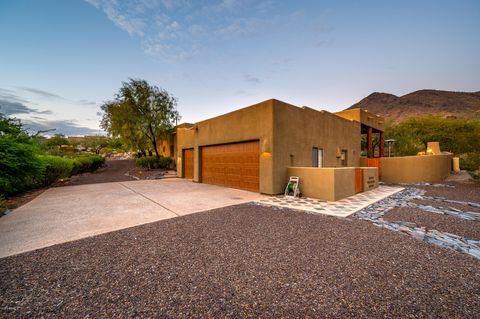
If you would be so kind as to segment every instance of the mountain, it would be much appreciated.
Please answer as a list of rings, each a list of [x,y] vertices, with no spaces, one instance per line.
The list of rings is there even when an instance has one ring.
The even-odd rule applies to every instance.
[[[395,122],[399,122],[406,118],[414,116],[423,116],[434,115],[446,117],[471,117],[480,118],[480,92],[457,92],[434,90],[420,90],[399,97],[392,94],[374,92],[347,109],[358,108],[367,109],[372,112]]]

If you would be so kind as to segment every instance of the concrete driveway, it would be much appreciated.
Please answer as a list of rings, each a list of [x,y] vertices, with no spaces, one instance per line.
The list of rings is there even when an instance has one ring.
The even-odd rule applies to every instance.
[[[65,242],[143,224],[193,213],[247,202],[264,198],[264,196],[259,194],[240,190],[193,182],[176,178],[174,179],[133,181],[129,182],[120,182],[51,188],[30,202],[16,209],[6,216],[0,218],[0,258]]]

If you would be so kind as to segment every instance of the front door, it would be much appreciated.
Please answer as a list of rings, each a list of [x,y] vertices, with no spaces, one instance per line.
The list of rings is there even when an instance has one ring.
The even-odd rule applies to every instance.
[[[189,179],[193,179],[194,175],[194,149],[187,149],[183,150],[183,164],[184,178]]]

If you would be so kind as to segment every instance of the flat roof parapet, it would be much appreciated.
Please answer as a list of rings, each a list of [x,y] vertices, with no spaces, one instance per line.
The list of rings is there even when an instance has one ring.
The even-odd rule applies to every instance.
[[[362,125],[373,128],[376,131],[383,132],[385,129],[385,122],[384,118],[380,116],[365,109],[357,108],[352,109],[347,109],[339,112],[333,113],[346,119],[354,120],[360,122]]]

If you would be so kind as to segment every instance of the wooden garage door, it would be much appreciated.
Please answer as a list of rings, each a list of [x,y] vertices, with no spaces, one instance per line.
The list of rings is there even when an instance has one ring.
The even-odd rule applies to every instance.
[[[202,182],[212,184],[247,190],[252,191],[259,192],[259,141],[247,142],[202,147]]]
[[[183,152],[184,173],[184,178],[191,179],[193,179],[194,175],[194,150],[192,149],[185,149]]]

